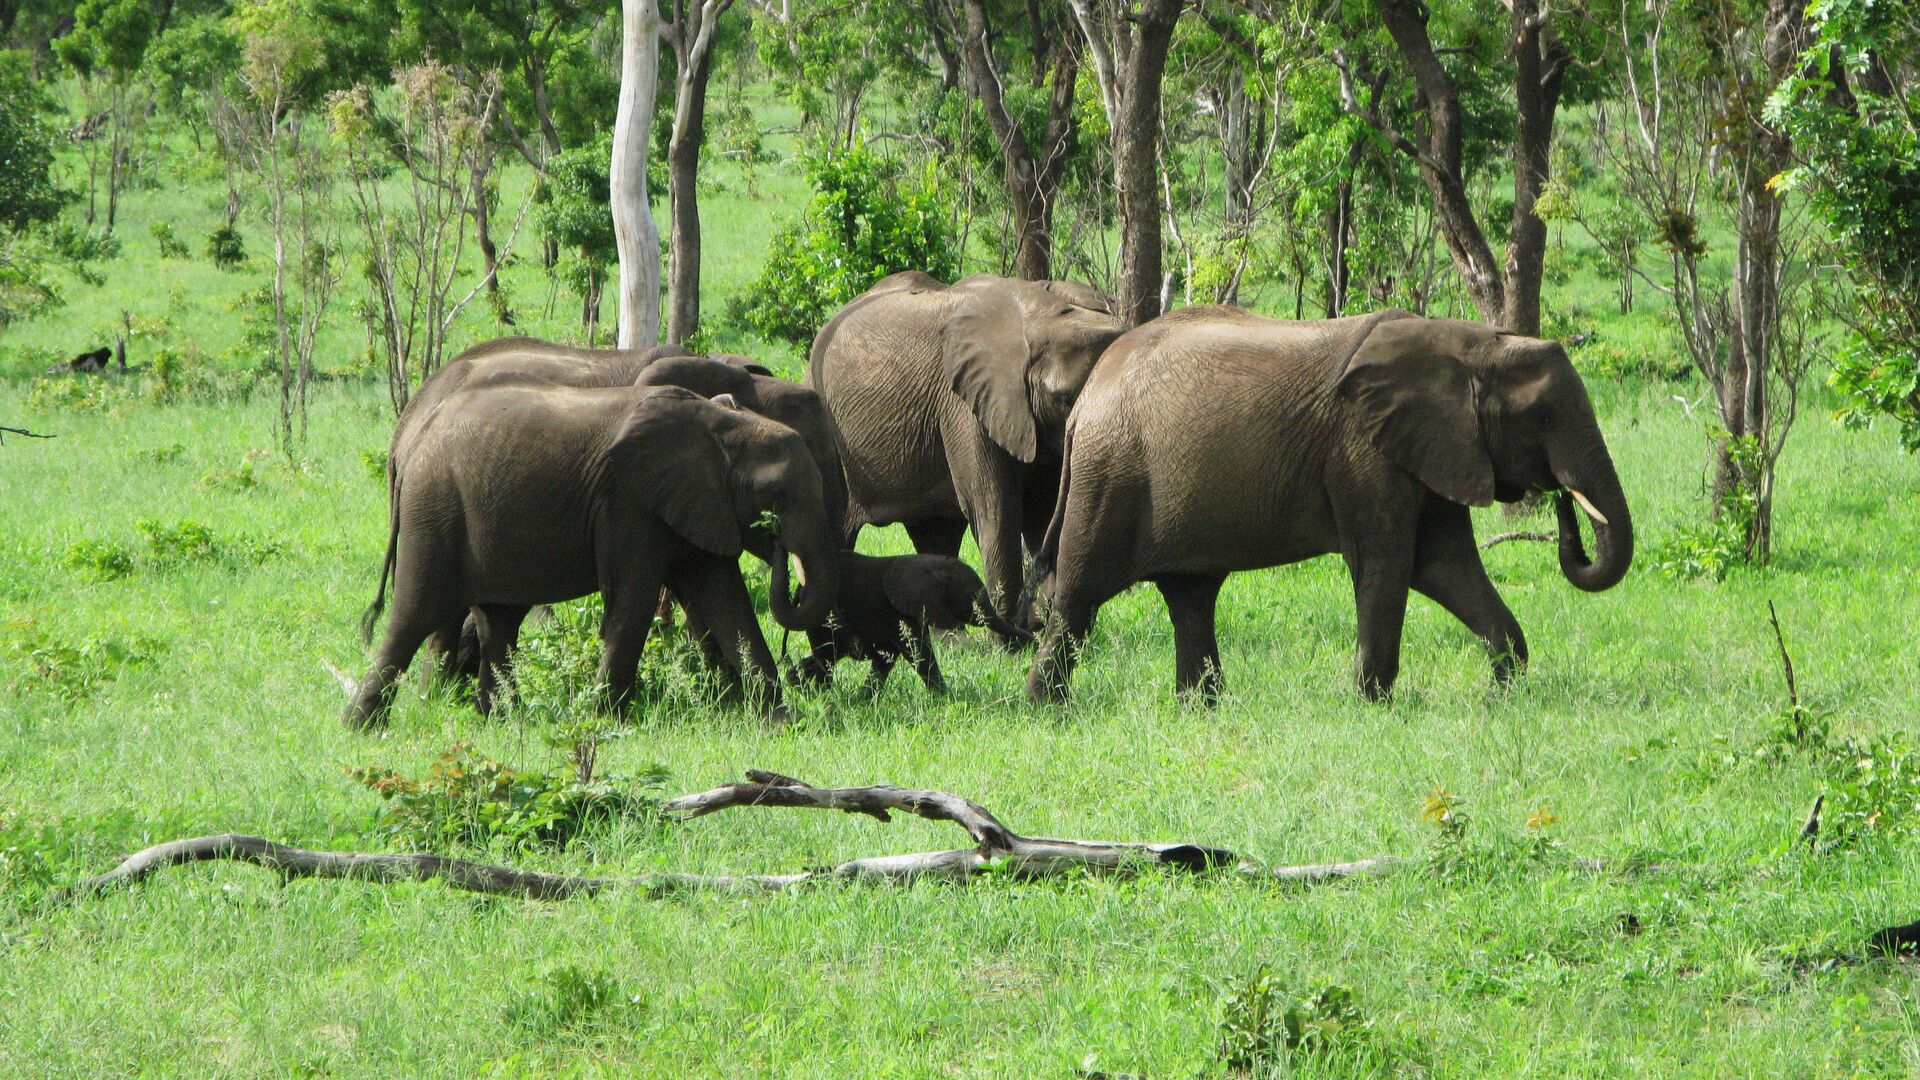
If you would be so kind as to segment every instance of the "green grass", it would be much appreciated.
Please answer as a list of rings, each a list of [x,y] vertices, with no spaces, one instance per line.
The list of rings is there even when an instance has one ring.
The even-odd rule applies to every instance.
[[[1804,695],[1845,736],[1910,731],[1920,686],[1910,614],[1920,608],[1920,484],[1888,435],[1840,432],[1814,400],[1782,464],[1776,565],[1714,585],[1669,580],[1641,565],[1613,592],[1583,596],[1560,579],[1547,545],[1501,545],[1487,563],[1530,638],[1534,669],[1512,692],[1494,693],[1477,643],[1431,603],[1412,602],[1396,702],[1366,706],[1350,692],[1353,602],[1337,559],[1233,577],[1221,598],[1227,700],[1210,713],[1171,702],[1171,635],[1157,594],[1137,588],[1106,607],[1066,709],[1032,709],[1020,697],[1025,664],[972,635],[941,643],[953,695],[932,699],[905,670],[877,703],[859,699],[857,664],[833,693],[794,699],[798,722],[779,732],[675,689],[643,709],[601,760],[616,775],[662,761],[685,792],[766,767],[822,784],[898,783],[959,791],[1026,833],[1220,843],[1272,865],[1430,851],[1438,831],[1419,812],[1436,784],[1464,798],[1474,843],[1523,835],[1528,814],[1546,807],[1563,850],[1619,867],[1596,875],[1558,861],[1395,876],[1303,891],[1173,875],[955,887],[822,887],[778,897],[603,898],[548,905],[476,898],[437,887],[294,882],[234,864],[173,870],[132,891],[49,909],[43,893],[155,840],[231,829],[318,847],[369,847],[379,800],[343,770],[377,764],[415,773],[461,737],[518,766],[557,766],[536,722],[485,722],[457,699],[404,692],[385,737],[344,733],[330,663],[356,673],[365,659],[353,627],[372,593],[386,531],[384,494],[362,455],[384,447],[391,422],[382,387],[347,381],[317,390],[311,439],[297,468],[252,452],[271,445],[271,401],[157,405],[135,394],[105,410],[30,409],[22,380],[0,386],[0,419],[57,435],[0,451],[0,1075],[1068,1075],[1076,1066],[1159,1077],[1210,1072],[1222,986],[1267,966],[1291,997],[1343,983],[1372,1026],[1350,1056],[1299,1061],[1303,1075],[1347,1075],[1358,1066],[1441,1075],[1909,1075],[1920,1069],[1910,965],[1819,963],[1881,926],[1920,917],[1920,853],[1895,841],[1812,858],[1789,843],[1824,780],[1804,755],[1770,766],[1734,760],[1766,740],[1784,699],[1765,603],[1779,607]],[[521,865],[572,871],[778,871],[960,842],[951,826],[785,811],[735,811],[669,830],[616,827],[559,854],[510,856]],[[223,298],[261,278],[159,262],[145,223],[164,217],[199,248],[214,188],[198,180],[126,198],[127,254],[59,314],[11,334],[4,371],[28,375],[19,346],[58,346],[130,304],[166,304],[151,283],[179,279],[190,302],[172,331],[215,354],[239,340]],[[1700,517],[1705,418],[1670,400],[1695,384],[1590,380],[1648,552]],[[709,198],[709,310],[756,270],[768,223],[798,209],[793,177],[769,168],[763,200],[725,192]],[[1617,340],[1658,344],[1655,316],[1607,316],[1607,285],[1584,274],[1553,294]],[[151,538],[188,521],[207,527],[212,556],[165,555]],[[523,310],[540,290],[529,246],[511,284]],[[898,529],[865,536],[867,551],[904,550]],[[566,298],[534,333],[568,332]],[[1480,532],[1537,526],[1485,512]],[[359,339],[343,318],[329,339],[344,353]]]

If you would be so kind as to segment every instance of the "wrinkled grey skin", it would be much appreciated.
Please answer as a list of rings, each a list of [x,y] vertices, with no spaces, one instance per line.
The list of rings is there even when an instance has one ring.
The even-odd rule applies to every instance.
[[[1023,547],[1036,549],[1053,507],[1066,419],[1098,355],[1125,329],[1102,295],[1073,282],[1032,282],[982,275],[948,286],[920,272],[903,272],[884,279],[840,311],[814,339],[807,378],[835,419],[849,491],[848,547],[862,525],[904,523],[918,552],[954,556],[969,525],[982,552],[983,576],[998,612],[1012,614],[1021,580]]]
[[[1358,618],[1357,685],[1370,698],[1388,694],[1398,673],[1402,623],[1409,587],[1435,600],[1481,638],[1503,683],[1525,665],[1528,651],[1520,627],[1489,581],[1474,542],[1468,507],[1556,490],[1562,572],[1579,589],[1599,592],[1618,583],[1632,562],[1633,532],[1627,503],[1584,386],[1559,345],[1464,322],[1419,318],[1403,311],[1316,322],[1283,322],[1216,306],[1167,314],[1114,342],[1084,389],[1070,426],[1061,501],[1031,575],[1048,614],[1027,687],[1035,700],[1064,699],[1075,650],[1104,602],[1135,581],[1154,581],[1165,597],[1175,631],[1177,689],[1215,697],[1221,681],[1213,612],[1218,591],[1227,574],[1338,552],[1351,570]],[[1575,506],[1581,497],[1594,521],[1595,555],[1590,561],[1581,543]]]
[[[482,663],[479,705],[486,711],[498,690],[496,674],[529,607],[600,592],[603,598],[601,679],[616,709],[632,697],[639,658],[662,586],[667,584],[723,643],[731,657],[745,649],[760,702],[772,715],[782,715],[775,669],[737,562],[744,548],[773,568],[769,604],[779,625],[804,631],[825,619],[837,593],[839,535],[823,509],[818,470],[799,435],[782,425],[679,388],[623,387],[585,389],[524,382],[470,388],[443,396],[414,422],[406,455],[392,473],[390,538],[378,594],[365,623],[370,630],[393,580],[393,610],[383,639],[342,720],[351,728],[383,724],[396,680],[427,637],[475,613]],[[807,585],[797,598],[789,588],[788,552],[799,559]],[[779,517],[777,535],[757,525],[769,511]]]
[[[694,356],[679,346],[665,345],[637,350],[593,350],[515,336],[478,344],[443,366],[413,397],[397,424],[390,452],[389,484],[408,453],[421,417],[432,414],[436,402],[459,390],[537,381],[584,388],[632,385],[684,387],[709,398],[728,393],[742,406],[794,429],[802,436],[820,471],[824,506],[831,520],[839,523],[845,516],[846,488],[831,419],[819,398],[810,388],[777,377],[750,359],[739,355]],[[430,654],[442,658],[441,673],[462,678],[480,675],[476,620],[467,618],[437,630],[428,644]],[[687,631],[724,679],[729,669],[695,617]]]
[[[870,556],[851,551],[840,552],[839,599],[826,624],[809,631],[811,655],[795,667],[794,678],[800,685],[825,686],[831,682],[833,666],[840,659],[868,660],[871,664],[867,692],[877,696],[898,659],[908,657],[930,691],[943,694],[947,690],[932,647],[931,631],[973,626],[987,627],[1013,641],[1024,643],[1032,636],[994,611],[981,578],[960,559],[937,555]]]

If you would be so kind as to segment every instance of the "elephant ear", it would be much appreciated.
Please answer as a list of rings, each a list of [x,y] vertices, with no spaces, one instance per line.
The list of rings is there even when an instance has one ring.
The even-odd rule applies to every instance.
[[[917,559],[903,557],[889,566],[882,577],[882,590],[890,605],[908,621],[915,624],[923,621],[937,629],[954,629],[966,624],[965,612],[953,612],[946,599],[947,583],[944,576]]]
[[[970,289],[949,317],[942,331],[942,359],[952,390],[966,402],[993,441],[1022,462],[1033,462],[1038,449],[1038,435],[1028,395],[1027,374],[1031,351],[1025,330],[1025,313],[1012,288],[1003,284]]]
[[[1048,292],[1075,305],[1107,314],[1114,314],[1114,302],[1111,297],[1090,285],[1070,280],[1049,280],[1043,284]]]
[[[1440,495],[1458,503],[1483,507],[1493,502],[1494,472],[1485,444],[1473,380],[1463,357],[1493,331],[1395,313],[1381,313],[1364,331],[1338,381],[1338,393],[1355,403],[1362,428],[1379,451]]]
[[[680,536],[701,549],[723,557],[738,557],[743,546],[731,496],[729,459],[710,428],[709,417],[718,406],[689,391],[677,387],[659,389],[645,396],[630,412],[606,457],[612,490],[632,493],[644,507],[661,517]]]

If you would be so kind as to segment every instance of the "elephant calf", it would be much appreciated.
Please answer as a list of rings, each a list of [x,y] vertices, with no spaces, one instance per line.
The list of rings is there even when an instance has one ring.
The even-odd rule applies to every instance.
[[[1009,622],[995,609],[980,577],[958,558],[936,555],[869,556],[852,551],[840,552],[839,600],[825,625],[809,632],[812,654],[796,668],[795,679],[803,685],[822,686],[830,682],[833,666],[841,657],[871,661],[868,693],[878,694],[899,657],[909,656],[929,690],[943,693],[946,687],[932,648],[930,629],[951,630],[967,625],[988,627],[1013,644],[1025,645],[1033,636]]]

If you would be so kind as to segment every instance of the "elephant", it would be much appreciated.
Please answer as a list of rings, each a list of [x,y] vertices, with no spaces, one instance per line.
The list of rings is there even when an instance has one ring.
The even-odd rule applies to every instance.
[[[667,584],[717,635],[743,650],[769,716],[784,717],[774,667],[738,566],[743,547],[772,567],[771,611],[782,627],[804,631],[824,621],[837,596],[839,534],[824,512],[818,470],[798,433],[734,405],[675,387],[574,388],[535,382],[467,388],[445,396],[412,436],[405,460],[393,473],[391,530],[378,591],[362,625],[370,635],[392,581],[393,611],[384,636],[342,719],[351,729],[384,724],[395,681],[428,636],[476,612],[482,664],[480,708],[489,709],[495,688],[489,674],[503,661],[527,609],[600,591],[604,599],[600,676],[611,708],[629,702],[660,588]],[[788,552],[799,560],[803,585],[797,596],[789,591]]]
[[[834,664],[841,658],[866,659],[872,663],[866,692],[877,697],[898,658],[908,656],[928,689],[940,694],[947,690],[932,647],[930,630],[954,630],[967,625],[987,627],[1009,639],[1025,643],[1032,635],[1007,621],[991,604],[984,583],[971,567],[955,557],[920,554],[877,557],[848,550],[840,553],[839,598],[826,624],[809,631],[811,654],[795,668],[794,679],[802,685],[823,686],[830,683]]]
[[[1070,420],[1060,494],[1022,603],[1044,599],[1047,619],[1029,674],[1028,693],[1035,701],[1065,700],[1073,658],[1102,603],[1136,581],[1153,581],[1168,605],[1175,641],[1176,691],[1215,699],[1222,684],[1213,610],[1227,574],[1339,552],[1349,567],[1357,611],[1356,683],[1369,699],[1388,695],[1398,674],[1402,625],[1409,587],[1436,601],[1482,639],[1502,684],[1523,668],[1529,655],[1521,628],[1486,576],[1467,508],[1555,491],[1560,570],[1579,589],[1599,592],[1619,583],[1631,564],[1634,537],[1627,502],[1585,387],[1560,345],[1472,323],[1420,317],[1399,309],[1319,322],[1273,320],[1226,307],[1197,307],[1165,315],[1117,339],[1096,367]],[[1583,549],[1576,506],[1594,523],[1594,557]]]
[[[632,385],[684,387],[709,398],[725,393],[749,410],[790,427],[801,435],[820,470],[824,506],[836,529],[845,515],[846,489],[832,421],[818,396],[805,386],[773,376],[769,370],[746,357],[734,355],[694,356],[679,346],[667,345],[637,350],[591,350],[524,337],[497,339],[472,347],[442,367],[412,398],[398,422],[389,455],[389,485],[404,462],[418,430],[437,410],[437,403],[458,390],[517,383],[542,382],[586,388]],[[429,639],[430,652],[445,657],[444,669],[459,677],[480,676],[476,624],[471,618],[452,621]],[[726,666],[695,618],[688,629],[718,671]]]
[[[1104,296],[1086,285],[1060,281],[1026,281],[978,274],[950,286],[915,270],[884,278],[837,313],[817,335],[811,347],[807,379],[834,416],[849,490],[847,547],[863,525],[904,523],[917,552],[956,556],[969,525],[980,548],[985,581],[997,611],[1011,615],[1021,583],[1023,547],[1036,548],[1052,511],[1066,417],[1101,352],[1127,328]]]

